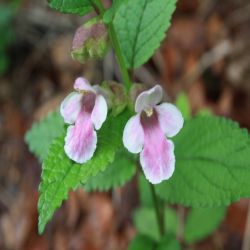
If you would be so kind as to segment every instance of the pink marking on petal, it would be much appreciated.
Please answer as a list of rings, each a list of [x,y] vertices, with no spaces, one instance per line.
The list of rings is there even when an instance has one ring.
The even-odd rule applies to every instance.
[[[60,108],[60,112],[62,116],[64,119],[65,123],[72,124],[75,122],[78,115],[81,109],[82,103],[81,105],[82,99],[82,95],[76,92],[72,92],[65,98],[61,104]]]
[[[91,119],[94,125],[96,130],[99,130],[101,127],[104,121],[106,120],[107,116],[108,109],[107,104],[105,98],[101,95],[97,95],[95,100],[95,104],[93,110],[92,109]]]
[[[140,120],[140,114],[138,114],[136,115],[131,117],[126,124],[123,134],[123,143],[126,148],[132,153],[137,153],[141,152],[143,147],[144,141],[144,134]]]
[[[87,79],[82,77],[80,77],[76,79],[74,85],[74,89],[77,90],[81,90],[89,92],[91,92],[95,93],[95,89],[91,86]]]
[[[162,100],[163,93],[162,88],[160,85],[157,85],[152,88],[146,91],[144,91],[137,97],[135,105],[135,111],[138,113],[143,112],[141,111],[146,110],[152,108]]]
[[[85,111],[86,110],[82,110],[79,114],[76,121],[75,125],[68,128],[66,137],[65,138],[65,144],[64,148],[65,152],[69,158],[76,162],[81,164],[84,163],[90,159],[93,155],[95,151],[97,142],[97,136],[95,131],[94,130],[93,125],[91,119],[91,115],[90,113]]]
[[[180,131],[183,126],[184,121],[183,117],[181,113],[173,104],[167,103],[163,103],[159,105],[155,107],[155,108],[158,118],[161,128],[168,137],[170,137],[174,136]]]
[[[166,139],[164,133],[161,128],[159,122],[155,113],[150,117],[142,116],[141,120],[144,132],[144,146],[143,150],[140,154],[140,162],[146,177],[152,184],[157,184],[161,182],[170,178],[173,174],[175,167],[174,145],[173,145],[172,141]]]

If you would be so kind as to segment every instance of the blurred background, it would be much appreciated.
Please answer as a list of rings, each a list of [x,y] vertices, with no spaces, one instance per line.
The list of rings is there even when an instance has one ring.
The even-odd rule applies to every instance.
[[[72,60],[70,56],[71,43],[74,32],[87,18],[61,14],[49,9],[46,0],[0,0],[0,7],[0,249],[20,249],[31,250],[56,249],[121,250],[126,249],[135,232],[131,219],[134,208],[138,205],[138,196],[136,192],[136,179],[122,188],[110,193],[87,193],[81,190],[70,194],[69,200],[58,210],[42,236],[37,235],[37,215],[38,185],[40,180],[41,164],[29,151],[24,141],[25,132],[30,128],[33,122],[42,118],[50,111],[56,109],[65,95],[72,90],[72,84],[77,76],[83,75],[94,83],[99,83],[104,79],[121,79],[113,55],[110,51],[103,61],[93,61],[83,65]],[[187,94],[193,114],[205,108],[216,114],[231,118],[239,122],[242,127],[250,129],[250,0],[179,0],[171,27],[161,48],[147,64],[134,72],[134,80],[152,85],[158,82],[164,86],[170,99],[174,102],[180,91]],[[230,206],[223,222],[215,233],[205,240],[194,245],[192,249],[211,250],[215,249],[238,250],[242,247],[248,207],[248,200],[243,200]]]

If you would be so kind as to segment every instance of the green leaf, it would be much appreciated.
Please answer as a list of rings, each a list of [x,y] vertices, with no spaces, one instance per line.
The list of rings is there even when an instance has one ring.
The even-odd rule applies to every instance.
[[[143,235],[136,235],[134,239],[133,239],[129,245],[128,250],[153,250],[154,248],[155,243],[149,238]]]
[[[120,186],[122,186],[127,182],[135,175],[136,169],[136,157],[132,154],[126,151],[124,150],[126,149],[122,149],[117,152],[114,160],[105,170],[105,171],[100,173],[95,176],[91,177],[83,187],[86,191],[93,191],[97,190],[102,191],[107,191],[107,190],[116,188]]]
[[[238,200],[242,197],[250,197],[250,187],[249,183],[250,175],[250,139],[246,129],[240,129],[237,123],[226,119],[213,116],[198,116],[187,121],[179,134],[174,138],[176,161],[176,168],[172,178],[156,186],[156,191],[159,196],[171,203],[175,203],[193,207],[206,206],[224,206]]]
[[[84,15],[92,11],[93,10],[92,5],[90,0],[48,0],[49,5],[51,8],[63,13],[76,14],[80,15]]]
[[[177,107],[181,112],[184,118],[185,119],[189,119],[191,116],[191,111],[189,101],[187,95],[183,92],[181,93],[177,96],[176,105]]]
[[[224,207],[221,207],[217,208],[197,208],[191,209],[191,210],[188,214],[185,225],[184,238],[187,243],[193,243],[201,240],[213,233],[218,227],[224,218],[226,213],[226,208]]]
[[[157,250],[169,250],[167,249],[174,250],[181,250],[181,247],[174,234],[167,234],[160,242],[157,248]]]
[[[49,147],[53,140],[54,139],[59,136],[64,132],[64,122],[59,112],[53,112],[48,114],[48,116],[40,121],[33,124],[31,129],[27,132],[25,136],[25,140],[29,147],[29,150],[33,153],[38,157],[40,161],[42,161],[46,158],[48,151]]]
[[[90,177],[95,175],[99,172],[104,170],[114,159],[115,153],[122,145],[122,131],[129,117],[129,112],[125,111],[115,118],[111,116],[107,119],[102,127],[98,132],[98,145],[93,157],[89,161],[84,164],[78,164],[70,160],[64,153],[64,140],[65,134],[54,141],[51,146],[47,157],[43,164],[42,179],[39,189],[40,195],[38,204],[39,218],[39,233],[42,233],[46,224],[51,218],[56,208],[58,208],[67,197],[69,190],[75,189],[83,183],[85,183]]]
[[[120,7],[116,13],[113,21],[114,25],[123,55],[126,61],[127,68],[137,68],[148,60],[153,54],[155,50],[159,47],[161,42],[164,38],[166,32],[170,25],[170,20],[175,8],[176,0],[126,0]]]
[[[141,234],[149,237],[154,240],[159,241],[161,237],[160,235],[158,226],[155,212],[154,208],[145,208],[143,207],[136,210],[134,216],[134,220],[137,231]],[[171,233],[176,233],[177,225],[177,218],[176,213],[173,209],[167,208],[165,210],[165,220],[166,232],[168,233],[173,232]]]

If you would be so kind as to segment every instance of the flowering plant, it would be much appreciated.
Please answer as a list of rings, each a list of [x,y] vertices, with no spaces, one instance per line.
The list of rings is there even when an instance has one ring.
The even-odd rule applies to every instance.
[[[101,0],[50,0],[49,4],[51,8],[66,13],[82,15],[94,12],[98,15],[78,29],[73,40],[72,57],[82,63],[92,59],[104,57],[109,47],[113,48],[122,77],[122,84],[107,80],[98,85],[92,85],[83,77],[77,78],[73,86],[75,90],[62,101],[59,112],[53,113],[33,127],[26,135],[26,139],[31,149],[43,163],[42,177],[39,189],[40,194],[38,203],[39,219],[39,233],[43,232],[46,225],[56,210],[67,197],[69,190],[83,188],[88,191],[113,189],[124,184],[133,178],[141,167],[143,171],[137,174],[141,199],[141,206],[135,214],[135,223],[138,233],[128,249],[152,249],[153,245],[160,249],[174,245],[176,249],[180,249],[180,244],[191,243],[202,238],[214,230],[225,214],[225,206],[243,197],[250,197],[250,174],[250,135],[233,121],[211,115],[199,115],[192,117],[189,111],[184,114],[182,106],[169,103],[163,101],[163,88],[157,84],[150,88],[143,84],[132,84],[129,72],[145,63],[159,46],[170,24],[171,17],[175,9],[176,0],[114,0],[110,8],[105,8]],[[177,242],[177,216],[170,204],[177,204],[193,208],[189,212],[182,234]],[[196,218],[202,213],[208,217],[212,215],[209,227],[197,234]],[[144,220],[148,220],[152,228],[143,227]],[[46,131],[47,136],[41,135],[41,131]],[[168,230],[165,230],[165,221],[167,221]]]

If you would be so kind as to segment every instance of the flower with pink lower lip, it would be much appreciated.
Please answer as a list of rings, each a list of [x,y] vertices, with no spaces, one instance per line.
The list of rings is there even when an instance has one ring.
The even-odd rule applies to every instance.
[[[184,122],[181,112],[173,105],[169,103],[164,103],[156,105],[161,102],[163,93],[161,86],[157,85],[156,86],[147,91],[142,92],[136,99],[135,106],[136,115],[130,118],[125,127],[123,134],[123,142],[125,147],[132,153],[140,153],[140,162],[145,175],[149,182],[156,184],[160,183],[161,181],[169,179],[173,174],[175,167],[174,145],[172,141],[167,139],[166,136],[171,137],[176,135],[182,127]]]
[[[76,91],[71,93],[65,98],[61,104],[60,109],[61,114],[64,119],[65,123],[70,124],[67,130],[64,149],[67,156],[74,161],[78,163],[84,163],[90,159],[91,159],[95,151],[97,143],[97,135],[95,129],[99,130],[106,119],[108,109],[106,101],[103,96],[98,94],[96,86],[91,86],[86,79],[82,78],[77,78],[74,84],[74,88]]]

